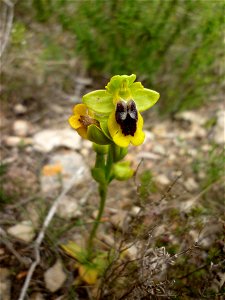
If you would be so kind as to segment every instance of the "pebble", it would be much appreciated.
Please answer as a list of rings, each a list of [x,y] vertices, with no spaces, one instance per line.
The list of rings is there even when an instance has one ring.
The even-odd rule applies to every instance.
[[[198,184],[193,177],[189,177],[184,183],[185,188],[190,192],[196,191],[197,190],[199,186]]]
[[[79,168],[84,168],[85,170],[80,180],[82,182],[84,179],[87,180],[87,176],[88,170],[83,158],[81,155],[73,151],[63,151],[52,155],[48,165],[45,165],[42,170],[41,178],[40,179],[41,185],[41,189],[43,193],[52,193],[62,186],[60,185],[66,186],[70,182],[72,177],[81,169]],[[49,169],[49,172],[45,171]]]
[[[78,217],[80,217],[82,214],[76,201],[77,201],[77,199],[72,197],[66,196],[60,203],[57,209],[57,215],[62,218],[66,219],[70,219]]]
[[[219,111],[217,114],[217,122],[215,127],[214,132],[213,138],[216,143],[219,144],[225,144],[225,111]]]
[[[71,129],[58,129],[54,130],[47,129],[36,133],[33,137],[35,150],[45,153],[47,153],[58,147],[64,147],[75,150],[81,148],[81,138],[76,132]]]
[[[35,235],[34,227],[33,226],[31,221],[30,220],[28,221],[22,221],[22,222],[15,225],[9,228],[8,228],[7,232],[12,236],[19,239],[24,242],[26,242],[28,243],[32,241]]]
[[[206,118],[204,117],[200,114],[196,112],[192,111],[182,111],[184,112],[180,112],[175,115],[175,117],[177,120],[181,120],[188,121],[192,123],[195,123],[199,125],[204,125],[206,122]]]
[[[28,135],[31,127],[30,123],[25,120],[16,120],[13,124],[13,130],[15,135],[17,136],[24,137]]]
[[[14,107],[14,112],[19,115],[24,114],[27,112],[27,107],[21,104],[16,104]]]
[[[134,217],[136,216],[140,213],[141,209],[142,208],[138,206],[134,206],[132,207],[130,212],[131,216],[135,216]]]
[[[0,268],[0,275],[1,273],[0,280],[0,299],[3,300],[10,300],[11,298],[11,291],[10,293],[11,287],[11,282],[9,276],[10,278],[10,271],[8,269],[4,268]]]
[[[155,182],[161,185],[166,186],[170,184],[170,180],[169,179],[166,175],[162,174],[158,175],[154,177]]]
[[[60,289],[65,281],[66,279],[66,275],[63,269],[63,268],[62,264],[60,260],[57,260],[55,264],[44,273],[44,279],[46,287],[49,291],[53,293]]]
[[[44,296],[40,293],[39,292],[31,294],[30,298],[28,299],[33,300],[45,300]]]
[[[4,140],[4,144],[9,147],[15,147],[31,145],[33,142],[32,138],[28,138],[16,136],[5,136],[3,140]]]
[[[110,217],[110,222],[117,228],[123,229],[124,228],[124,224],[127,220],[128,215],[128,211],[121,210],[117,210],[117,214],[116,212],[113,216]]]

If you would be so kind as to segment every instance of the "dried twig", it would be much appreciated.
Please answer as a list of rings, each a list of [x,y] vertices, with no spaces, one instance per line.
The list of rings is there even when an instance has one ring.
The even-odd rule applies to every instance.
[[[0,57],[1,57],[9,41],[10,33],[12,28],[14,11],[14,7],[13,3],[9,0],[3,0],[4,6],[2,10],[2,22],[0,36],[0,45],[1,43],[0,50]],[[4,23],[5,21],[5,25]]]
[[[37,237],[34,243],[34,248],[35,260],[31,265],[26,278],[19,297],[19,300],[24,300],[28,288],[33,274],[35,270],[35,269],[40,262],[40,247],[42,243],[45,236],[45,233],[50,223],[56,212],[57,208],[59,204],[65,196],[74,185],[75,183],[79,183],[80,179],[84,172],[84,168],[82,167],[81,167],[72,178],[71,180],[62,192],[54,202],[51,207],[44,221],[42,228]]]
[[[20,263],[26,266],[28,266],[30,262],[29,259],[26,258],[21,256],[15,249],[10,241],[8,239],[7,234],[0,226],[0,231],[1,241],[6,247],[17,259]]]

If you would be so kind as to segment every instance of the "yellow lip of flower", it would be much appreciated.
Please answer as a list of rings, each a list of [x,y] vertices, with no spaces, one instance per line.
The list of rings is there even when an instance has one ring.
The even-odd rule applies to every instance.
[[[68,121],[71,127],[77,131],[79,135],[86,139],[88,138],[87,135],[87,130],[88,126],[93,124],[97,126],[99,125],[98,121],[93,118],[92,119],[92,114],[88,109],[88,107],[84,104],[78,104],[74,106],[73,110],[73,114],[69,119]]]
[[[137,146],[143,143],[145,138],[145,135],[143,131],[143,119],[140,113],[136,109],[135,103],[132,99],[128,103],[120,101],[117,103],[116,110],[111,113],[108,120],[108,128],[111,136],[115,144],[121,147],[127,147],[130,143]],[[132,109],[129,111],[130,107]],[[119,112],[119,117],[118,115]]]

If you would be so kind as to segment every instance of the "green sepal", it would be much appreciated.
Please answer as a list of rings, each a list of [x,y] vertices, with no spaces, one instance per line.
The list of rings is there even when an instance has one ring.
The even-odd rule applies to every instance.
[[[92,172],[92,176],[98,183],[102,184],[105,184],[106,182],[105,174],[104,169],[100,168],[98,168],[94,167],[93,169],[92,167],[91,174]]]
[[[103,132],[107,137],[107,138],[111,140],[111,136],[108,129],[108,118],[106,119],[102,119],[100,122],[100,126]]]
[[[107,145],[101,145],[94,143],[93,144],[93,150],[97,153],[102,155],[107,154],[109,150],[109,146]]]
[[[121,181],[126,180],[132,177],[134,173],[134,171],[130,166],[130,161],[122,161],[124,162],[119,162],[114,164],[113,167],[113,172],[114,176],[116,179]]]
[[[110,114],[110,113],[114,108],[113,102],[112,99],[112,95],[105,90],[98,90],[91,92],[83,96],[82,100],[84,104],[86,104],[88,108],[97,113],[102,114]]]
[[[87,138],[91,141],[97,144],[102,145],[107,145],[111,143],[111,139],[110,141],[100,128],[93,124],[89,126],[88,125],[87,134]]]
[[[124,148],[117,146],[119,145],[113,144],[112,148],[113,160],[115,162],[117,162],[124,158],[125,156],[128,152],[128,148]]]
[[[133,89],[131,86],[131,91],[132,97],[135,102],[138,111],[141,112],[146,110],[153,106],[158,100],[160,96],[160,94],[155,91],[149,89],[143,88],[138,88],[134,87]]]

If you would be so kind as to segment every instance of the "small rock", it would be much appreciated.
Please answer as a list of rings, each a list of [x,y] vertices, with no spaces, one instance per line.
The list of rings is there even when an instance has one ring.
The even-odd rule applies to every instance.
[[[224,144],[225,142],[225,111],[221,111],[217,113],[217,122],[214,131],[214,135],[213,137],[214,141],[218,144]]]
[[[27,112],[27,107],[21,104],[16,104],[14,107],[14,112],[19,115],[24,114]]]
[[[24,221],[20,223],[17,223],[19,224],[13,226],[9,228],[8,228],[7,232],[12,236],[21,240],[28,243],[28,242],[32,241],[35,235],[34,229],[31,221]]]
[[[41,131],[34,135],[33,140],[34,138],[34,148],[38,151],[47,153],[48,152],[52,151],[54,148],[59,147],[64,147],[72,149],[80,149],[81,147],[81,138],[76,132],[71,129],[64,129],[52,130],[48,129],[50,130],[45,130]]]
[[[55,191],[62,186],[66,186],[70,181],[72,177],[79,173],[81,168],[84,168],[84,172],[83,172],[80,180],[84,179],[84,177],[86,181],[88,177],[88,170],[87,166],[84,161],[83,157],[79,154],[75,152],[71,151],[66,151],[52,155],[49,164],[43,167],[40,182],[41,180],[41,188],[42,192],[47,193]]]
[[[161,236],[166,233],[166,226],[162,224],[163,225],[156,226],[156,227],[153,232],[153,237],[155,238]]]
[[[161,156],[157,154],[150,152],[144,152],[142,151],[138,153],[137,158],[140,159],[145,159],[156,160],[160,160],[161,158]]]
[[[11,147],[15,147],[31,145],[33,142],[34,141],[30,138],[27,138],[15,136],[7,136],[4,138],[4,142],[6,146]]]
[[[198,113],[193,111],[183,111],[185,112],[180,112],[175,115],[175,117],[177,120],[181,120],[188,121],[192,123],[195,123],[199,125],[204,125],[206,121],[206,120],[207,119]]]
[[[117,228],[117,227],[121,229],[125,228],[124,227],[124,224],[127,220],[128,212],[123,210],[117,210],[117,213],[110,217],[110,220],[113,225]]]
[[[169,124],[169,123],[170,122],[166,121],[155,125],[152,130],[152,133],[158,137],[163,138],[171,138],[172,136],[171,137],[171,132],[168,132]]]
[[[30,298],[28,299],[33,300],[45,300],[45,299],[41,293],[38,292],[36,293],[31,294]]]
[[[55,292],[61,288],[66,279],[66,275],[64,271],[63,272],[63,267],[61,262],[59,259],[55,264],[44,273],[44,278],[45,284],[47,289],[53,293],[54,292]]]
[[[79,154],[72,151],[67,151],[52,155],[50,161],[48,165],[43,167],[42,173],[40,181],[41,181],[41,190],[45,193],[50,193],[58,189],[61,185],[65,186],[69,183],[71,179],[81,168],[85,168],[86,171],[82,174],[81,182],[85,177],[87,180],[87,167],[82,156]]]
[[[161,185],[165,186],[170,184],[170,181],[166,175],[162,174],[159,174],[161,175],[156,175],[158,176],[154,177],[155,182]]]
[[[3,300],[10,300],[11,298],[10,292],[11,288],[11,282],[9,276],[10,278],[10,271],[8,269],[4,268],[0,268],[0,299]]]
[[[33,203],[29,203],[26,207],[26,212],[29,216],[30,221],[31,221],[34,228],[38,228],[40,224],[40,210],[37,205],[38,204]]]
[[[137,259],[139,252],[139,250],[136,245],[132,244],[134,245],[129,246],[131,247],[127,246],[126,254],[127,253],[129,257],[129,258],[133,260]]]
[[[178,134],[179,138],[184,139],[202,138],[206,137],[207,133],[206,129],[201,127],[200,125],[196,123],[192,123],[192,124],[189,130],[187,130],[179,131]]]
[[[13,130],[15,135],[17,136],[24,137],[28,135],[30,130],[31,125],[25,120],[16,120],[13,124]]]
[[[158,144],[157,144],[153,146],[153,152],[158,153],[156,154],[166,155],[166,150],[162,145]]]
[[[141,207],[137,206],[133,206],[130,212],[131,216],[135,216],[134,217],[136,216],[140,213],[141,209]]]
[[[75,198],[73,198],[68,196],[66,197],[65,197],[59,205],[57,209],[57,213],[59,217],[66,219],[76,218],[77,217],[81,216],[82,213],[81,212]]]
[[[198,188],[199,187],[198,184],[194,179],[194,178],[191,177],[187,179],[184,183],[184,184],[186,188],[189,192],[196,191]]]

